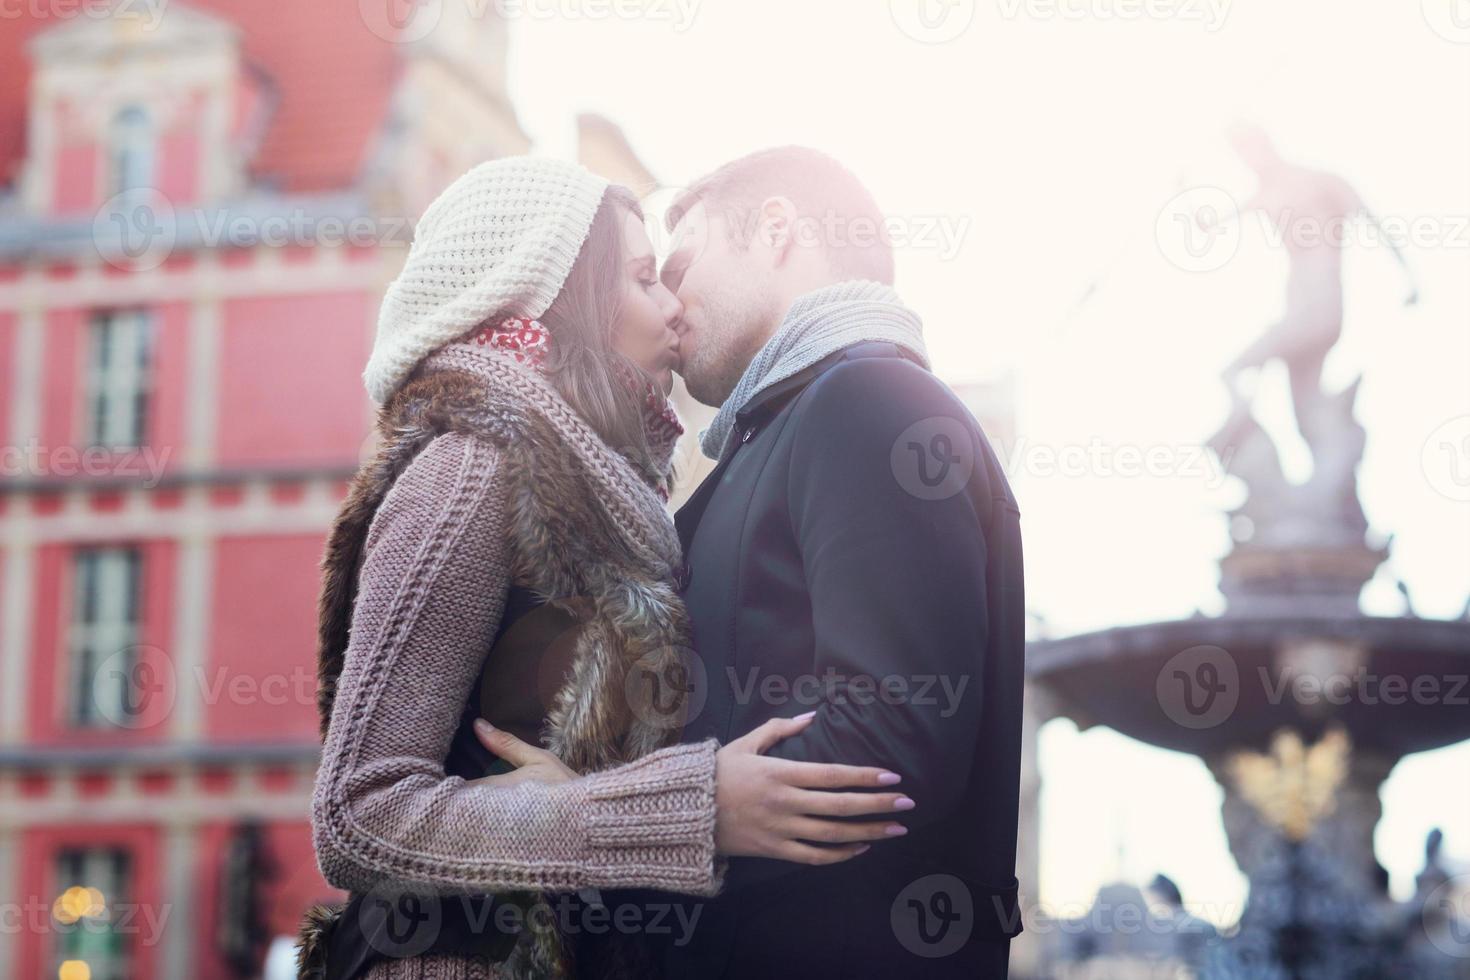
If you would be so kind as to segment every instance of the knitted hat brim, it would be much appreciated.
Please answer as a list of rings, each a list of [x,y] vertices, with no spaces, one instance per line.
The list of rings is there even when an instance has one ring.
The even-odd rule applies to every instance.
[[[456,181],[423,213],[403,269],[386,291],[379,315],[375,345],[362,376],[373,401],[384,404],[424,357],[497,315],[538,318],[548,310],[560,293],[581,252],[610,182],[575,164],[523,157],[483,163]],[[533,178],[538,199],[525,204],[514,193]]]

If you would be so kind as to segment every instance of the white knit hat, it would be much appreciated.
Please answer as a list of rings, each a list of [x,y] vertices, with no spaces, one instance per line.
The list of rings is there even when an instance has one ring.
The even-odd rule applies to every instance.
[[[419,222],[403,270],[387,289],[380,311],[374,347],[363,376],[372,399],[384,404],[421,359],[496,314],[536,318],[545,313],[560,292],[582,248],[609,182],[574,163],[534,157],[512,157],[480,164],[451,184],[425,211]]]

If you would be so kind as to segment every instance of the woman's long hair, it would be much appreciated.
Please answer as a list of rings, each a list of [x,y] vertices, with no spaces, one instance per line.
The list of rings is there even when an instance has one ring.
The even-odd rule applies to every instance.
[[[624,302],[626,275],[625,221],[629,213],[642,220],[643,212],[631,190],[615,184],[607,189],[576,262],[555,301],[539,319],[551,336],[546,368],[549,379],[571,406],[583,417],[608,445],[625,454],[636,465],[651,472],[654,467],[643,422],[642,396],[629,379],[648,379],[642,370],[613,349],[613,332]]]

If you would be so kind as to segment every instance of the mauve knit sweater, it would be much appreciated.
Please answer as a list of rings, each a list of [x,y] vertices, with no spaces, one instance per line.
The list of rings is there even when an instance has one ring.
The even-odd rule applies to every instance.
[[[321,871],[332,885],[362,894],[384,884],[442,892],[647,887],[708,896],[720,890],[724,862],[715,855],[715,741],[673,746],[619,767],[557,784],[526,782],[498,788],[445,775],[443,760],[498,623],[509,584],[507,481],[497,473],[498,449],[472,434],[446,433],[432,440],[398,478],[379,507],[369,530],[349,642],[313,800],[314,839]],[[493,978],[495,967],[457,957],[435,956],[379,963],[370,978]]]

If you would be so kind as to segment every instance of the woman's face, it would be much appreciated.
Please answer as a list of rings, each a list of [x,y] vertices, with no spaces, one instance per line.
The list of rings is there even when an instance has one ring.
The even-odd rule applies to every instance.
[[[653,249],[642,220],[631,212],[624,214],[625,253],[628,257],[624,272],[625,294],[619,317],[613,327],[612,348],[651,375],[667,397],[672,388],[673,372],[678,364],[678,337],[673,328],[683,314],[682,304],[660,281]]]

